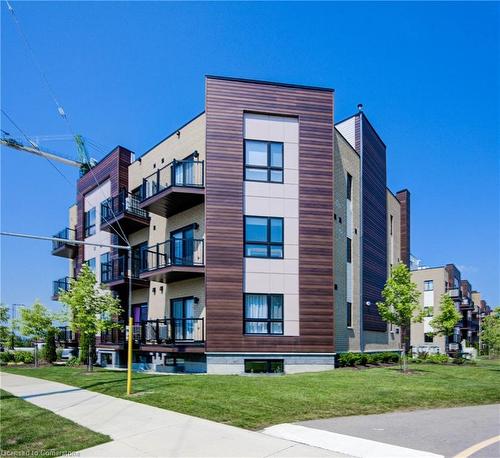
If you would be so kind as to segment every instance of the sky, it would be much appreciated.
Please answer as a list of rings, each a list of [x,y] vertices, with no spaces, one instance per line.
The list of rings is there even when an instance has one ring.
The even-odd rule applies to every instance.
[[[54,94],[71,122],[63,121],[50,94],[19,35],[5,2],[1,4],[1,106],[29,137],[58,136],[63,140],[41,140],[41,145],[60,154],[76,158],[76,148],[67,136],[74,131],[93,141],[90,154],[98,160],[119,143],[139,155],[204,109],[204,75],[210,74],[331,87],[335,89],[335,121],[353,114],[360,101],[366,114],[387,145],[388,185],[394,192],[407,187],[411,192],[411,252],[431,267],[453,262],[491,305],[500,305],[499,188],[500,150],[499,123],[499,3],[303,3],[11,2]],[[51,235],[67,226],[67,210],[75,201],[76,170],[59,164],[65,179],[44,159],[1,148],[1,229],[7,231]],[[37,298],[54,308],[58,304],[50,301],[52,281],[68,275],[67,259],[51,256],[50,242],[1,237],[1,302],[31,304]],[[17,129],[2,115],[2,129],[19,138]]]

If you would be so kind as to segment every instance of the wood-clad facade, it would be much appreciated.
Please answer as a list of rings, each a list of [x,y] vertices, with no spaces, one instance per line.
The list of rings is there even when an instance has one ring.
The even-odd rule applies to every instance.
[[[213,77],[206,77],[206,278],[207,352],[333,352],[333,179],[333,91],[327,90]],[[299,258],[300,336],[249,336],[242,333],[243,313],[243,243],[244,239],[243,216],[243,125],[244,113],[251,113],[297,117],[299,121]]]
[[[396,197],[400,203],[401,213],[400,234],[401,232],[401,260],[409,269],[410,265],[410,197],[410,192],[406,189],[396,192]]]

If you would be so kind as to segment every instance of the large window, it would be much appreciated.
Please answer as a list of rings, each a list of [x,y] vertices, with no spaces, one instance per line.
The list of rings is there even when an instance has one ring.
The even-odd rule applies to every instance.
[[[348,302],[347,303],[347,327],[350,328],[352,327],[352,303]]]
[[[85,213],[85,237],[88,237],[95,234],[96,232],[96,211],[95,207],[86,212]]]
[[[352,242],[351,238],[347,237],[347,244],[346,259],[348,263],[351,263],[352,261]]]
[[[347,200],[351,200],[352,196],[352,176],[348,173],[347,172],[346,183],[346,190]]]
[[[244,330],[245,334],[283,334],[283,294],[245,294],[244,299]]]
[[[245,180],[252,181],[257,181],[283,183],[283,143],[252,140],[245,140]]]
[[[275,258],[283,258],[284,254],[283,241],[284,237],[283,230],[283,218],[273,217],[265,217],[245,216],[245,257]]]
[[[433,334],[431,333],[425,333],[424,336],[424,342],[427,343],[433,343]]]
[[[284,360],[254,360],[246,359],[244,361],[245,373],[284,373]]]
[[[433,280],[428,280],[424,281],[424,291],[432,291],[433,289]]]

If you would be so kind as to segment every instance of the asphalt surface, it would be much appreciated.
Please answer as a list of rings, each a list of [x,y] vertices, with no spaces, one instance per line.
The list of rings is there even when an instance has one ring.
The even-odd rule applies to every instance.
[[[425,410],[375,415],[343,417],[302,422],[297,424],[307,427],[342,434],[433,453],[447,457],[453,457],[470,447],[500,434],[500,404],[491,405]],[[469,456],[473,458],[500,458],[500,442],[495,443]]]

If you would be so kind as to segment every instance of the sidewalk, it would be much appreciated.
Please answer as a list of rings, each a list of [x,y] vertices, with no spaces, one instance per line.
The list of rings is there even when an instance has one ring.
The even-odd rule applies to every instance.
[[[79,452],[80,456],[99,457],[278,457],[347,457],[345,455],[291,441],[268,436],[258,432],[254,432],[150,406],[93,392],[63,384],[30,377],[2,373],[0,375],[1,387],[12,394],[97,432],[108,435],[112,438],[111,442],[87,449]]]

